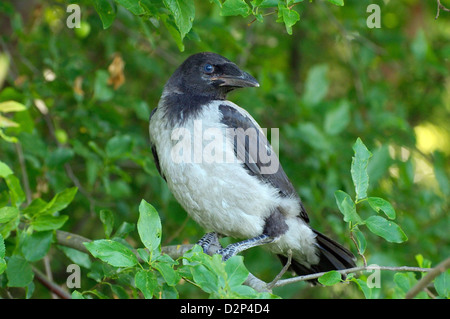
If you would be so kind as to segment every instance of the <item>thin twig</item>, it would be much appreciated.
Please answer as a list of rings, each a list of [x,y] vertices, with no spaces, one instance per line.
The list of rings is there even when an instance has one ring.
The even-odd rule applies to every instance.
[[[260,15],[263,17],[270,16],[268,15],[278,14],[279,9],[275,9],[277,10],[271,11],[270,12]],[[289,6],[288,9],[291,10],[297,5],[301,3],[302,2],[296,2]],[[247,24],[247,26],[249,26],[254,23],[257,19],[256,16],[254,19]]]
[[[407,267],[409,266],[394,267],[386,266],[367,266],[365,267],[356,267],[338,271],[339,273],[344,274],[354,273],[362,271],[374,270],[397,271],[422,272],[427,272],[432,270],[434,268]],[[316,279],[324,275],[327,272],[318,273],[290,278],[278,281],[274,287],[280,287],[292,283]]]
[[[51,269],[50,260],[49,255],[45,255],[43,259],[45,271],[47,277],[50,282],[53,282],[53,275]],[[59,297],[57,294],[52,291],[51,293],[52,299],[58,299]]]
[[[288,258],[286,263],[280,272],[274,279],[273,281],[267,284],[267,288],[270,290],[271,290],[286,272],[289,268],[291,264],[292,258],[292,250],[289,249],[287,258]]]
[[[440,0],[437,0],[437,13],[435,19],[436,20],[438,19],[440,12],[441,8],[443,11],[450,12],[450,9],[446,8],[445,6],[441,4]]]

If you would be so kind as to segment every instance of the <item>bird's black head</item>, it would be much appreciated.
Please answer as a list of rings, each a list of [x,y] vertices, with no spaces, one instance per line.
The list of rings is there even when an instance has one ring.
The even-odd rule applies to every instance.
[[[207,52],[195,54],[186,59],[173,74],[167,83],[166,88],[173,92],[186,93],[199,96],[206,96],[215,99],[224,99],[227,93],[236,88],[249,87],[258,87],[259,85],[256,79],[249,74],[239,69],[236,64],[218,54]]]

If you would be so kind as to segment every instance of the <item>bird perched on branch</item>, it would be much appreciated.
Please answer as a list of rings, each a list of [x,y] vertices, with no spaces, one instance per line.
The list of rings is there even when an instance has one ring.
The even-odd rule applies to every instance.
[[[178,67],[165,85],[159,104],[151,113],[149,127],[151,146],[157,169],[178,201],[192,218],[205,229],[211,231],[202,237],[198,243],[208,252],[211,244],[217,242],[218,235],[243,239],[217,251],[225,260],[246,249],[262,245],[285,262],[288,254],[292,255],[291,269],[299,275],[355,267],[355,258],[351,252],[336,242],[310,227],[308,215],[297,192],[280,165],[278,158],[260,126],[247,111],[226,99],[227,93],[237,88],[250,87],[259,87],[257,80],[229,60],[215,53],[204,52],[192,55]]]

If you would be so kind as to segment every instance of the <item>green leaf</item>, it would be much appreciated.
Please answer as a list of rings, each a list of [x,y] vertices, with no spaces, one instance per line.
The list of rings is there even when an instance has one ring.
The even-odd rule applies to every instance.
[[[191,268],[191,270],[193,277],[195,283],[198,284],[201,289],[208,293],[212,293],[218,290],[219,288],[219,283],[217,275],[213,272],[201,264],[200,264]]]
[[[0,128],[18,127],[20,126],[19,124],[11,120],[10,119],[0,115]]]
[[[140,258],[147,263],[151,262],[150,261],[150,254],[148,250],[149,249],[143,248],[138,248],[137,250],[137,254],[138,252]]]
[[[369,288],[366,281],[359,278],[352,278],[351,281],[355,282],[363,293],[365,298],[368,299],[372,299],[374,294],[374,288]]]
[[[0,162],[0,177],[4,178],[8,176],[9,175],[13,174],[12,170],[10,169],[8,165],[1,161]]]
[[[324,129],[325,132],[330,135],[336,135],[340,133],[347,127],[350,122],[350,103],[346,100],[339,102],[337,107],[332,110],[328,111],[325,116]]]
[[[389,147],[386,143],[378,148],[374,151],[369,163],[367,171],[368,171],[369,179],[372,185],[378,182],[387,172],[389,168],[393,161],[389,154]]]
[[[130,152],[131,152],[132,148],[132,140],[130,136],[128,135],[118,135],[120,136],[115,136],[110,139],[107,143],[105,149],[106,153],[109,158],[117,158]]]
[[[110,240],[103,239],[101,240],[97,240],[87,243],[83,243],[86,247],[93,256],[100,259],[105,262],[115,267],[131,267],[138,264],[138,259],[130,249],[124,245],[118,242]]]
[[[363,254],[364,253],[367,246],[367,242],[364,235],[359,229],[358,227],[355,227],[353,230],[357,244],[358,249],[361,254]]]
[[[287,33],[292,36],[292,27],[296,22],[300,20],[300,16],[298,12],[294,10],[289,8],[285,3],[279,2],[278,7],[278,17],[284,22],[286,29]]]
[[[17,255],[13,255],[8,261],[7,265],[6,274],[8,281],[8,287],[24,287],[30,284],[34,278],[34,274],[31,266],[27,260],[21,256]]]
[[[179,299],[179,295],[177,290],[176,290],[175,286],[169,286],[165,283],[163,283],[161,287],[160,285],[161,297],[163,299]]]
[[[4,241],[3,237],[0,233],[0,275],[6,270],[7,266],[5,259],[5,255],[6,253]]]
[[[344,0],[328,0],[329,2],[335,5],[340,6],[344,6]]]
[[[222,4],[222,8],[220,14],[223,16],[234,16],[241,15],[242,17],[246,17],[251,13],[251,9],[245,0],[227,0]]]
[[[183,52],[184,50],[183,38],[182,38],[180,33],[173,21],[170,19],[168,15],[162,14],[160,17],[164,24],[167,29],[171,35],[177,46],[180,52]]]
[[[46,215],[41,215],[43,216],[39,216],[31,222],[31,224],[34,230],[39,231],[55,230],[61,228],[65,223],[68,219],[67,215],[56,216]]]
[[[399,288],[400,294],[396,297],[399,298],[404,298],[404,297],[411,289],[417,282],[417,279],[415,278],[415,274],[411,272],[405,272],[403,273],[396,273],[394,276],[394,281],[398,288]],[[426,295],[426,293],[422,292],[423,295]]]
[[[297,136],[300,136],[305,139],[306,143],[308,143],[312,147],[318,150],[329,151],[330,147],[329,138],[318,128],[311,122],[307,122],[305,123],[300,123],[297,128]]]
[[[245,266],[243,262],[243,257],[241,256],[234,256],[232,257],[226,261],[225,265],[225,269],[227,276],[227,281],[229,286],[231,287],[238,286],[244,283],[244,282],[247,278],[249,274],[249,273]]]
[[[445,271],[436,278],[434,282],[434,285],[439,296],[443,298],[449,299],[450,297],[450,269],[448,269]]]
[[[411,50],[413,54],[417,61],[422,61],[425,59],[428,49],[428,45],[424,30],[421,27],[416,33],[416,35],[411,45]]]
[[[41,232],[35,232],[31,235],[24,233],[23,241],[21,246],[23,255],[27,261],[33,262],[39,260],[45,256],[48,252],[53,241],[53,231],[43,231]]]
[[[0,258],[4,258],[6,253],[6,247],[5,249],[4,239],[2,235],[0,233]]]
[[[53,214],[57,212],[59,212],[66,208],[73,200],[77,192],[78,188],[77,187],[73,187],[71,188],[65,189],[64,191],[57,193],[53,199],[48,203],[48,205],[45,210],[45,214]]]
[[[18,216],[19,215],[19,211],[18,208],[14,207],[6,206],[7,207],[0,208],[0,223],[6,223],[12,220]]]
[[[1,102],[0,105],[0,112],[6,113],[11,112],[18,112],[26,110],[26,106],[22,104],[15,101],[7,101],[5,102]]]
[[[155,269],[157,269],[163,277],[166,282],[168,286],[174,286],[179,282],[180,278],[178,274],[173,268],[173,267],[170,263],[162,262],[158,262],[153,265]]]
[[[85,299],[85,297],[79,292],[75,290],[72,293],[71,298],[74,299]]]
[[[408,239],[402,229],[395,223],[384,218],[380,216],[371,216],[364,221],[371,232],[381,237],[390,242],[398,243],[402,243]]]
[[[337,205],[340,211],[344,216],[344,221],[347,222],[351,222],[355,224],[361,224],[365,223],[363,221],[357,213],[355,204],[349,195],[343,191],[339,190],[335,192],[335,196]]]
[[[94,98],[99,101],[109,101],[114,95],[114,90],[108,85],[109,73],[105,70],[97,70],[95,74],[94,87]]]
[[[151,253],[158,249],[161,241],[161,236],[162,228],[160,219],[158,213],[155,208],[144,200],[142,200],[139,207],[139,217],[137,226],[138,232],[142,242],[146,248],[148,248]]]
[[[193,1],[189,0],[163,0],[165,6],[172,14],[174,18],[175,23],[179,31],[181,36],[181,41],[191,29],[195,15],[195,6]]]
[[[53,168],[57,166],[60,166],[64,164],[73,158],[75,154],[73,150],[69,148],[65,147],[59,147],[59,148],[52,152],[50,154],[46,159],[46,163],[49,167]]]
[[[1,129],[2,125],[2,118],[0,115],[0,138],[4,140],[9,143],[17,143],[18,141],[18,139],[17,138],[13,136],[9,136],[3,133],[3,130]],[[19,125],[15,125],[16,127]],[[15,124],[17,124],[16,122]]]
[[[355,187],[356,195],[356,202],[367,197],[367,191],[369,184],[369,177],[367,172],[367,168],[369,161],[369,159],[372,155],[363,143],[359,137],[353,147],[355,155],[352,160],[351,169],[351,173],[353,182]]]
[[[105,233],[106,238],[109,238],[113,230],[114,222],[114,216],[112,212],[108,210],[101,210],[100,213],[100,219],[103,225],[103,226]]]
[[[327,77],[328,71],[328,65],[324,64],[319,64],[321,65],[316,65],[310,68],[306,79],[304,92],[302,96],[303,101],[307,107],[311,107],[315,106],[321,102],[326,96],[328,91],[329,85],[329,81]]]
[[[250,3],[255,7],[264,8],[277,7],[279,2],[278,0],[254,0]]]
[[[19,207],[25,200],[26,199],[25,194],[20,184],[19,180],[16,176],[11,174],[5,177],[5,180],[10,191],[11,201],[14,206]]]
[[[155,291],[158,286],[158,284],[156,276],[154,272],[147,270],[141,270],[136,273],[135,278],[135,285],[143,294],[146,299],[152,299],[153,295]]]
[[[90,269],[92,264],[88,254],[72,248],[59,245],[57,247],[74,263],[85,268]]]
[[[371,207],[377,212],[383,211],[386,215],[387,217],[391,219],[395,219],[396,217],[396,213],[392,205],[387,201],[381,198],[377,197],[370,197],[369,196],[368,201]]]
[[[333,270],[326,273],[320,277],[318,279],[319,283],[320,283],[326,286],[331,286],[341,281],[341,274],[338,272]]]
[[[23,214],[27,216],[28,217],[32,217],[39,214],[39,213],[43,212],[49,207],[49,203],[48,203],[40,198],[36,198],[24,209],[23,210]]]
[[[93,0],[95,9],[99,15],[103,25],[104,30],[105,29],[109,28],[112,24],[116,16],[116,12],[115,10],[109,1],[105,0]]]
[[[142,1],[130,0],[114,0],[118,3],[124,7],[135,15],[141,15],[145,13],[145,10],[140,6],[140,2]]]

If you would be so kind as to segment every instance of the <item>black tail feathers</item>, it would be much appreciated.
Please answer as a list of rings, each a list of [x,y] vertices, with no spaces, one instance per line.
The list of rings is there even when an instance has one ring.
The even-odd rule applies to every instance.
[[[329,238],[317,231],[313,230],[317,237],[317,245],[319,252],[319,256],[320,260],[318,264],[308,266],[296,261],[293,257],[290,269],[294,271],[298,275],[306,275],[334,270],[341,270],[356,267],[355,263],[356,259],[350,251],[335,241]],[[286,256],[278,255],[278,256],[284,265],[287,260]],[[317,278],[309,281],[314,284],[318,283]]]

